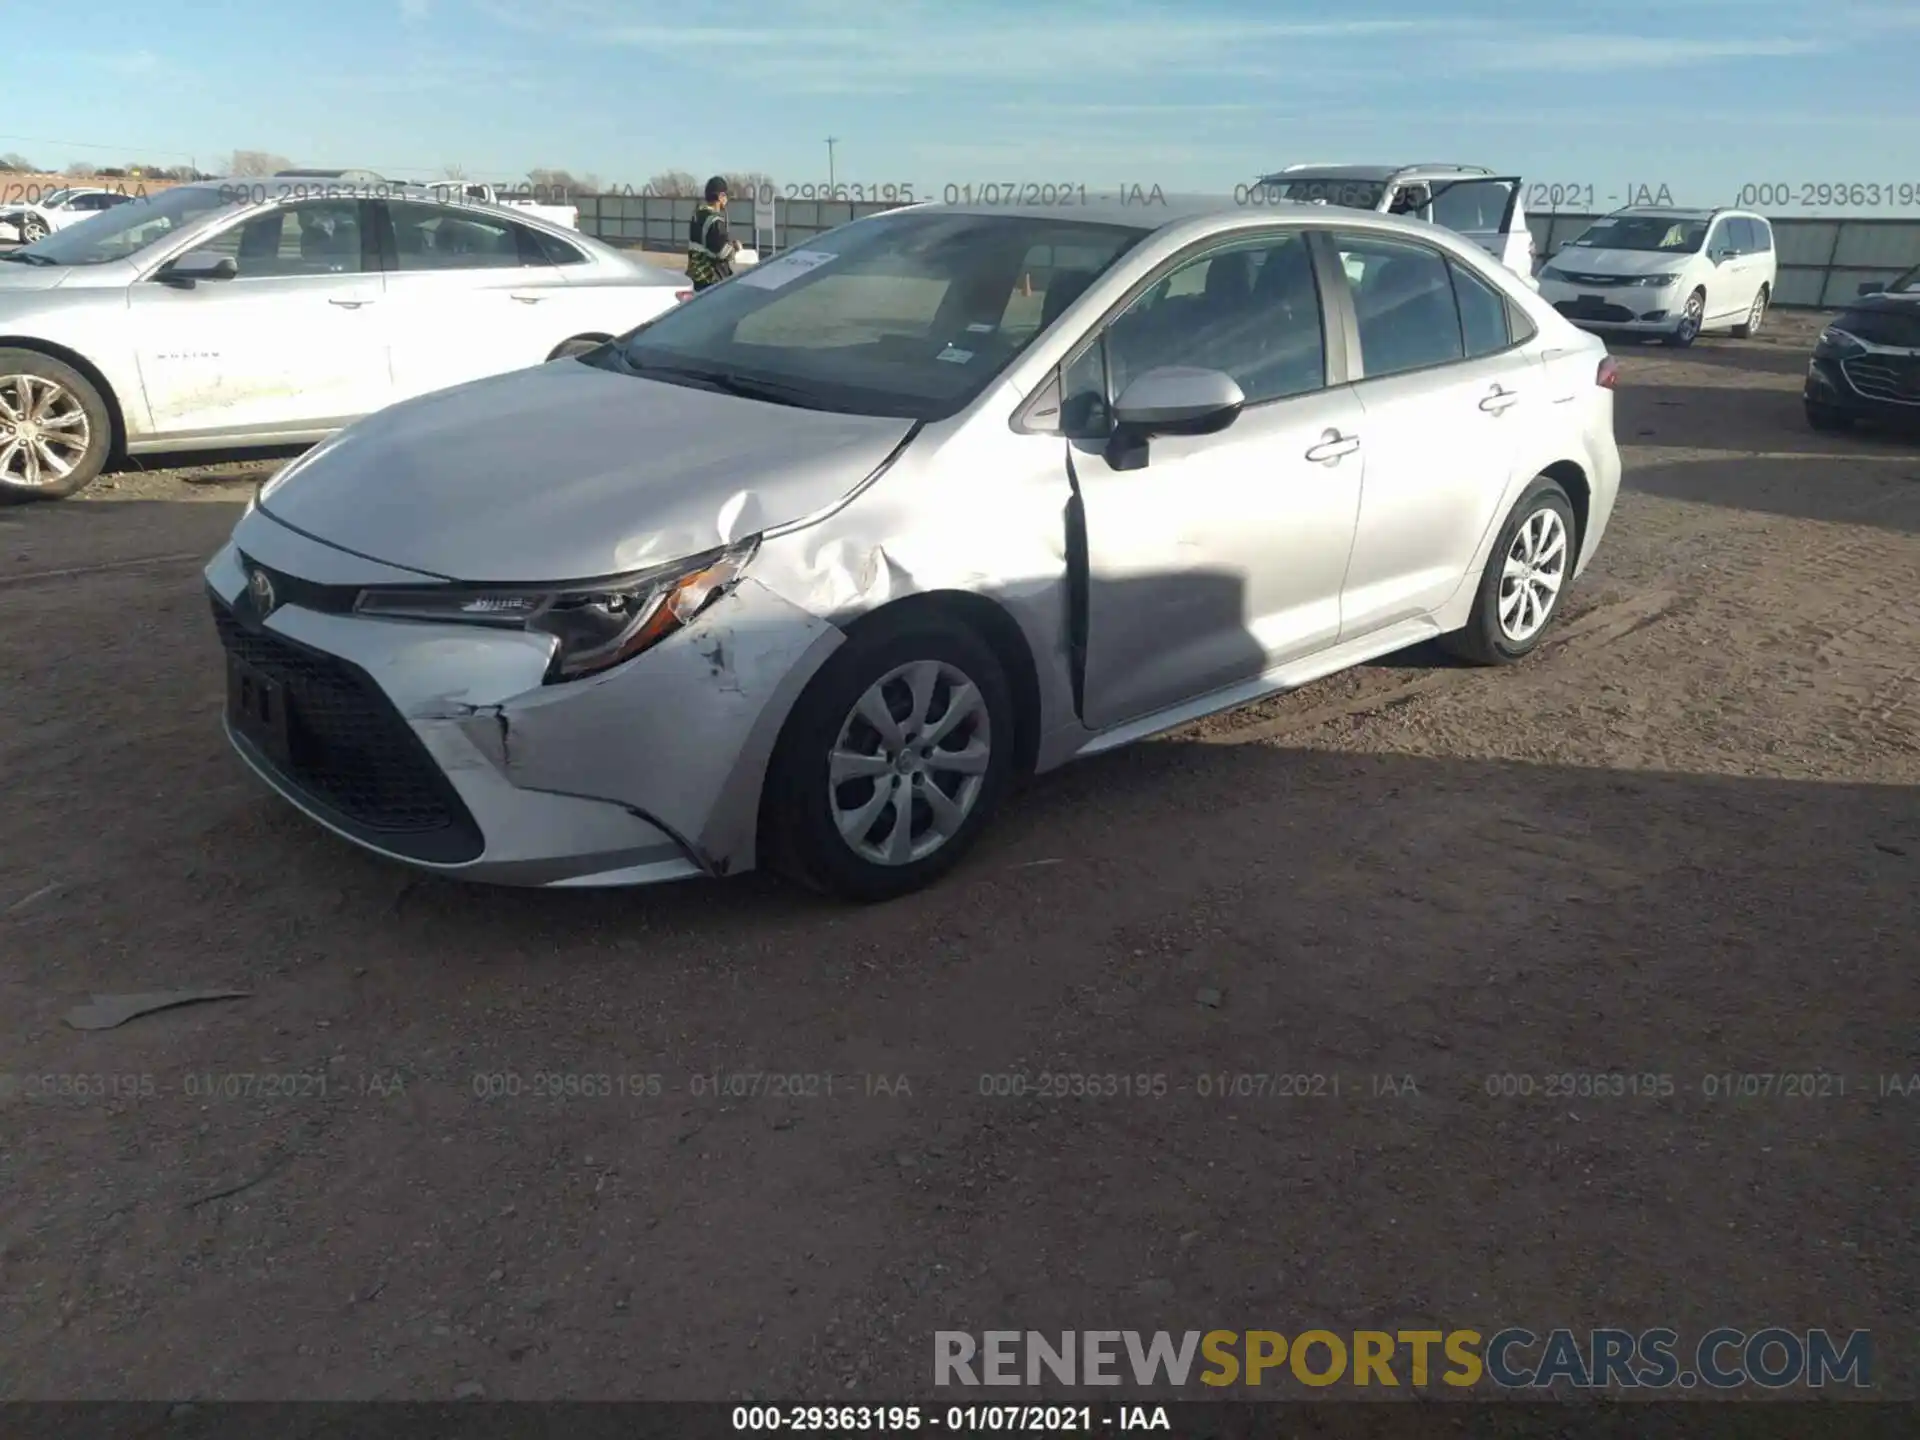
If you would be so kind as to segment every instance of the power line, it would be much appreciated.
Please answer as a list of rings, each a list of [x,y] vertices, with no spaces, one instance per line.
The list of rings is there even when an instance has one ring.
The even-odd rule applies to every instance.
[[[168,154],[192,158],[193,152],[179,151],[144,145],[129,146],[100,144],[39,137],[0,134],[0,141],[41,145],[59,146],[75,149],[109,151],[120,154]]]

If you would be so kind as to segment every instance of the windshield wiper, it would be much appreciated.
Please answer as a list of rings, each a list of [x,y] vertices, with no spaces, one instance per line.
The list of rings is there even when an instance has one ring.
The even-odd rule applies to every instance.
[[[831,409],[805,388],[769,381],[751,380],[717,371],[675,365],[636,361],[631,355],[623,355],[624,363],[635,373],[683,380],[744,398],[808,409]]]

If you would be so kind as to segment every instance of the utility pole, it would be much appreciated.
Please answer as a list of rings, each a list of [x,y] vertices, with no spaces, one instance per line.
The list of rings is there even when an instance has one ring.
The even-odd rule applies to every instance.
[[[838,137],[827,137],[825,142],[828,148],[829,164],[829,194],[831,195],[835,182],[835,148]]]

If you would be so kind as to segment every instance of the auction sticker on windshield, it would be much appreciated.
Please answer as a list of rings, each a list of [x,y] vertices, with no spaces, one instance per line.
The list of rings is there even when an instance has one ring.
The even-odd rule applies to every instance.
[[[738,277],[737,283],[758,288],[777,289],[820,266],[838,257],[830,252],[798,249],[755,267],[748,274]]]

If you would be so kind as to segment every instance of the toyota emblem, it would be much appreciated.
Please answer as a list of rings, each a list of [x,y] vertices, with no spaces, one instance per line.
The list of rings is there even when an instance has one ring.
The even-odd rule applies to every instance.
[[[269,614],[276,604],[276,596],[271,579],[264,570],[256,568],[250,572],[247,584],[247,593],[257,616],[264,617]]]

